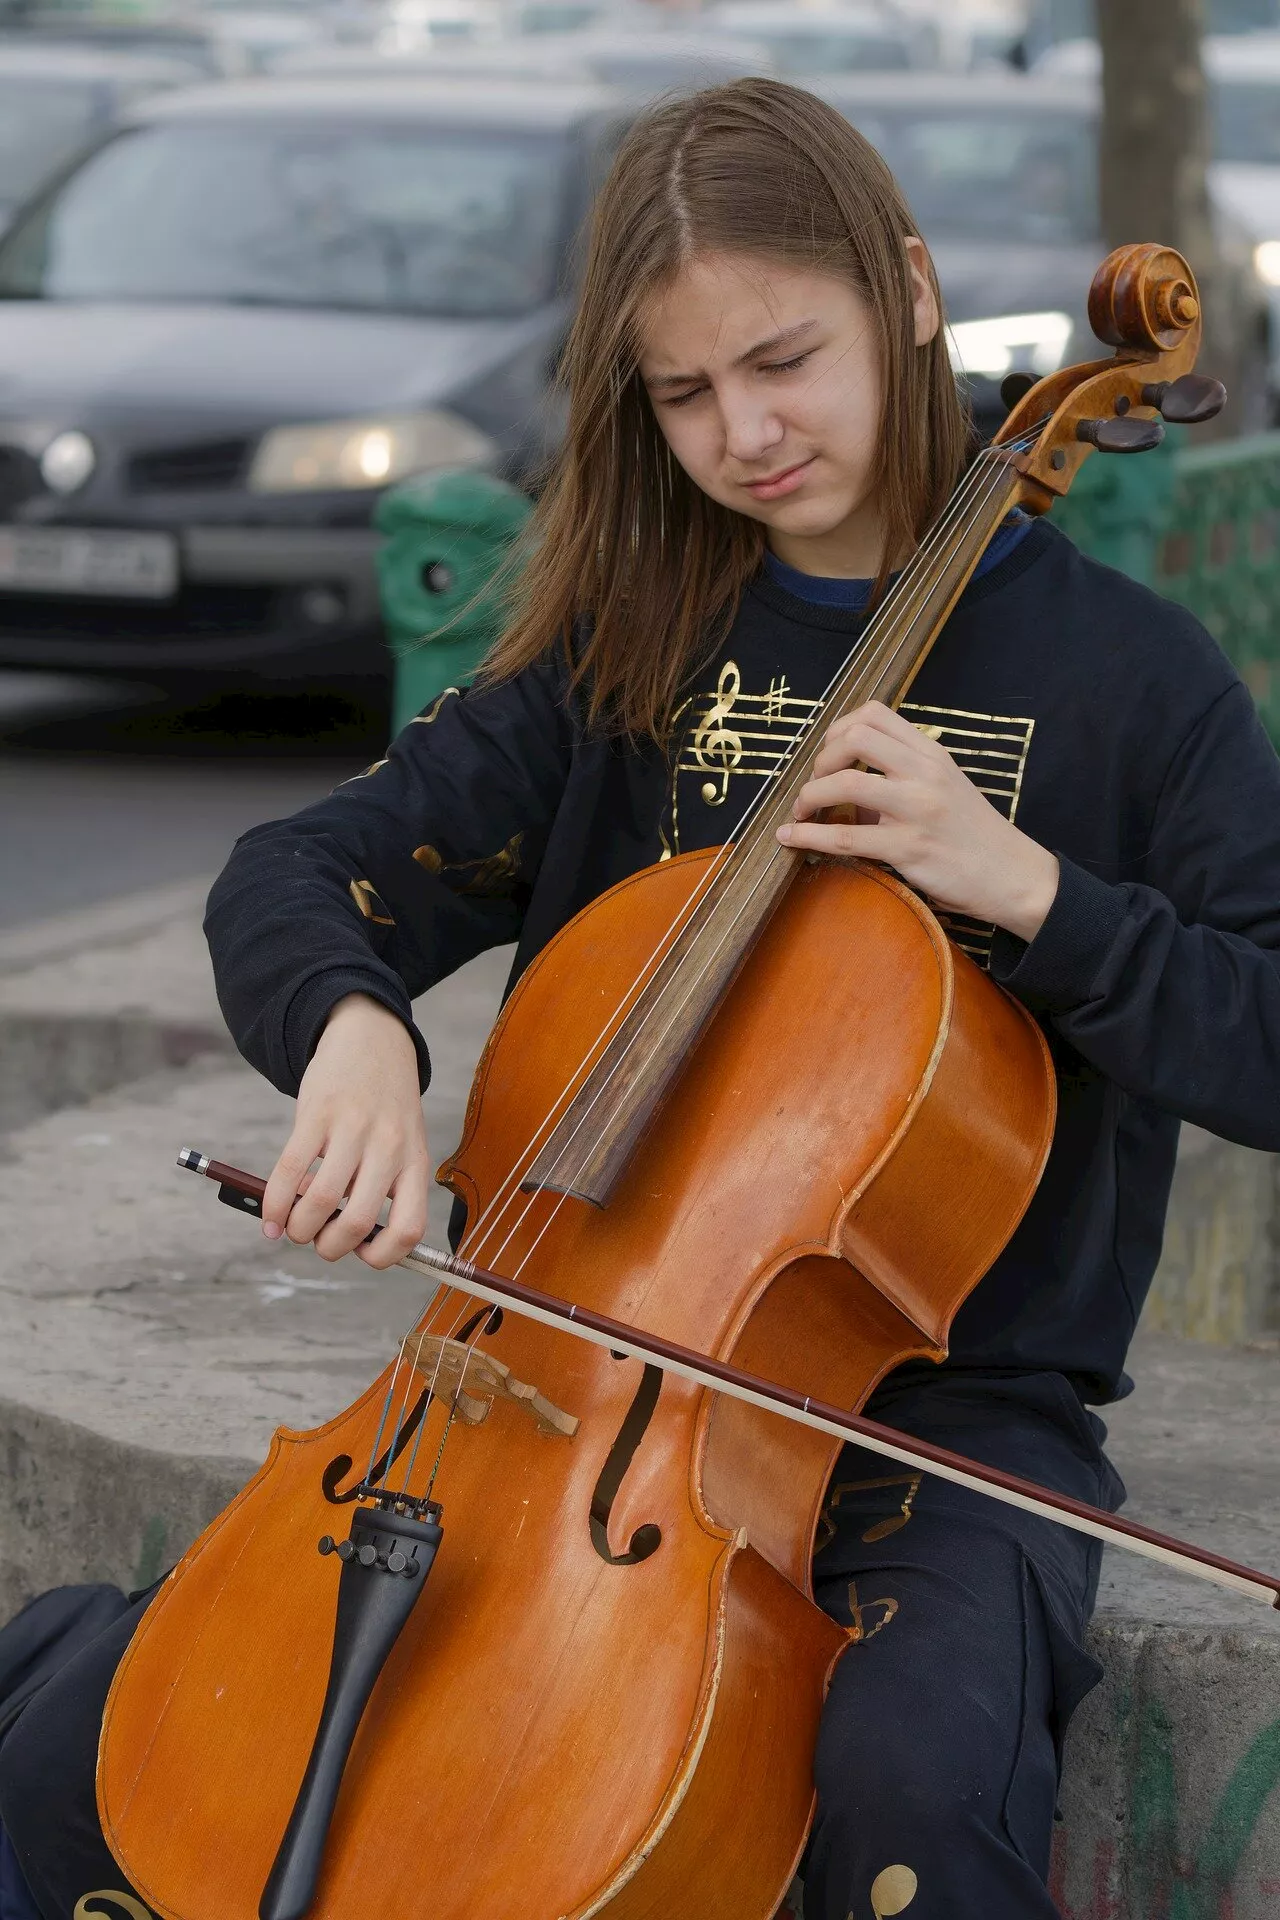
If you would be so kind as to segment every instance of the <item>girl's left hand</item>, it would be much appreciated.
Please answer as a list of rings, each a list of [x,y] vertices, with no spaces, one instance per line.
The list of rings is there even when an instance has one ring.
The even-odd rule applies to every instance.
[[[1053,902],[1059,880],[1057,858],[1011,824],[981,794],[944,747],[880,702],[871,702],[832,724],[814,768],[794,807],[795,824],[779,828],[778,837],[785,845],[838,857],[858,857],[886,864],[935,905],[993,923],[1029,942],[1040,929]],[[850,822],[817,820],[816,814],[836,806],[850,811]]]

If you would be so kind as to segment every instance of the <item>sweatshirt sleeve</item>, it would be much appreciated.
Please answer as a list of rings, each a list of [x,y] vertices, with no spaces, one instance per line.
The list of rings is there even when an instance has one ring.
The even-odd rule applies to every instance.
[[[1055,1027],[1081,1055],[1128,1092],[1230,1140],[1265,1150],[1280,1151],[1280,764],[1244,686],[1234,681],[1196,722],[1172,759],[1161,786],[1140,880],[1112,884],[1062,856],[1059,890],[1044,925],[1029,945],[1002,931],[993,944],[991,975]]]
[[[573,740],[558,667],[546,661],[495,687],[463,695],[452,689],[398,736],[384,761],[293,817],[258,827],[241,838],[211,893],[205,922],[220,1004],[233,1038],[245,1057],[282,1091],[295,1094],[332,1006],[350,992],[366,993],[400,1016],[414,1035],[424,1088],[430,1071],[426,1047],[413,1025],[410,1000],[477,954],[516,939],[568,773]]]

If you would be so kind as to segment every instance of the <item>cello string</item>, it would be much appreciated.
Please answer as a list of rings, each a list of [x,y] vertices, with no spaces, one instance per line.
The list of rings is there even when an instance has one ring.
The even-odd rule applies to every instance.
[[[672,934],[690,926],[705,903],[705,896],[718,870],[731,855],[736,840],[746,826],[778,793],[783,777],[793,764],[822,718],[823,710],[842,679],[856,667],[861,668],[870,649],[874,660],[874,642],[891,621],[909,617],[912,601],[921,597],[933,585],[928,575],[934,556],[932,550],[944,545],[954,525],[975,503],[980,509],[1009,478],[1009,461],[991,457],[989,450],[984,450],[974,462],[943,515],[917,551],[900,585],[909,590],[890,596],[859,640],[857,646],[838,667],[813,714],[802,726],[786,752],[786,757],[762,785],[731,832],[730,839],[717,855],[692,900],[683,904],[683,928],[680,913],[661,938],[655,950],[627,992],[633,1005],[636,994],[643,989],[645,970],[653,968],[666,943],[668,952]],[[479,1244],[487,1244],[518,1195],[510,1193],[517,1172],[513,1169],[499,1187],[484,1212],[465,1236],[463,1244],[470,1256],[475,1250],[477,1233],[497,1208],[499,1217],[489,1224]],[[628,1004],[624,995],[624,1001],[588,1052],[585,1060],[570,1078],[569,1083],[539,1130],[542,1134],[552,1122],[556,1109],[572,1096],[573,1084],[589,1067],[592,1055],[608,1037],[610,1028],[626,1015]],[[588,1122],[592,1110],[606,1090],[629,1046],[639,1037],[638,1032],[628,1043],[570,1135],[570,1143]],[[393,1456],[411,1396],[414,1367],[410,1366],[391,1451]],[[519,1273],[552,1223],[568,1195],[561,1195],[547,1220],[520,1262]],[[713,959],[763,882],[757,881],[739,907],[712,954]],[[501,1254],[539,1196],[540,1189],[530,1197],[498,1249]],[[1033,434],[1008,444],[998,451],[1006,454],[1018,452],[1033,444],[1037,435]],[[423,1435],[421,1427],[403,1482],[406,1489]],[[456,1315],[446,1339],[451,1337],[466,1312],[469,1296]],[[396,1380],[394,1373],[384,1408],[384,1422],[394,1395]],[[660,1010],[663,995],[674,982],[661,990],[649,1017]],[[537,1134],[523,1156],[517,1156],[517,1161],[528,1156],[537,1145]],[[432,1380],[432,1392],[443,1357],[443,1347]],[[887,669],[894,656],[891,652],[882,664],[882,671]],[[665,1032],[669,1031],[680,1010],[679,1005]],[[461,1384],[461,1377],[454,1394],[454,1409]],[[406,1349],[410,1335],[406,1335],[401,1351]],[[475,1338],[483,1337],[483,1325]],[[453,1424],[451,1411],[448,1424]]]
[[[819,699],[813,715],[804,722],[778,768],[768,776],[733,828],[690,899],[684,903],[597,1037],[531,1140],[476,1221],[470,1224],[459,1248],[472,1258],[491,1238],[497,1223],[489,1225],[490,1216],[501,1207],[510,1186],[524,1177],[545,1133],[555,1124],[557,1112],[573,1099],[578,1085],[646,985],[646,977],[669,952],[674,939],[694,926],[706,903],[706,896],[733,853],[743,831],[776,794],[779,785],[823,719],[824,709],[846,673],[863,662],[885,624],[906,612],[922,584],[917,576],[904,597],[888,600],[845,660],[841,662]],[[983,468],[980,454],[944,514],[914,557],[917,561],[950,532],[951,524],[975,502],[984,504],[1008,476],[1007,462],[997,462],[990,484],[983,485],[991,468]],[[902,585],[909,585],[904,571]],[[1017,441],[1012,450],[1022,450]]]
[[[515,1277],[521,1274],[542,1240],[553,1224],[568,1195],[561,1194],[540,1228],[516,1265]],[[461,1377],[454,1394],[452,1407],[446,1423],[427,1490],[428,1498],[435,1485],[448,1437],[453,1425],[457,1407],[457,1395],[461,1388]],[[710,957],[712,962],[763,883],[763,874],[751,888],[746,897],[738,906],[729,924],[721,933],[720,938]],[[879,661],[873,659],[870,664],[871,670],[888,671],[896,657],[907,643],[909,636],[904,633],[891,649],[884,653]],[[1004,463],[993,463],[994,470],[989,484],[983,487],[979,504],[983,505],[1008,477]],[[610,1079],[621,1062],[617,1062],[575,1127],[571,1142],[588,1122],[592,1108],[603,1095]],[[503,1252],[537,1200],[536,1192],[526,1203],[519,1216],[509,1230],[498,1251]],[[776,795],[780,784],[780,774],[776,774],[761,787],[761,796],[771,794]],[[411,1482],[414,1462],[421,1440],[420,1432],[404,1481],[406,1489]],[[922,591],[927,594],[934,582],[926,579],[917,583],[912,598],[919,598]],[[683,1003],[678,1003],[673,1012],[667,1030],[678,1020]],[[857,662],[846,663],[846,667],[857,663],[861,671],[865,647],[859,647]],[[910,619],[910,600],[900,609],[904,619]],[[653,1010],[656,1014],[661,1007],[661,998]],[[483,1338],[483,1327],[477,1335],[477,1339]],[[495,1227],[490,1229],[488,1237],[495,1231]],[[506,1213],[509,1209],[505,1206],[502,1211]],[[748,809],[746,818],[753,809]],[[841,676],[837,674],[835,684]]]
[[[444,1356],[445,1345],[455,1331],[462,1316],[458,1314],[448,1335],[443,1337],[429,1391],[430,1397],[402,1476],[401,1492],[407,1496],[426,1426],[430,1406],[436,1402],[438,1379]],[[449,1401],[449,1410],[436,1459],[423,1498],[429,1498],[437,1476],[447,1437],[458,1409],[459,1399],[464,1387],[467,1364],[464,1360]],[[469,1352],[477,1344],[496,1316],[501,1321],[501,1310],[486,1307],[472,1332],[463,1343]]]
[[[721,950],[761,887],[772,864],[772,853],[762,872],[738,906],[703,965],[701,972],[690,981],[686,992],[676,1005],[666,1026],[658,1036],[658,1044],[670,1034],[702,976]],[[595,1093],[571,1134],[566,1146],[576,1139],[622,1064],[630,1045],[635,1043],[636,1034],[624,1049]],[[501,1256],[544,1189],[540,1188],[533,1192],[496,1251],[489,1259],[490,1264]],[[568,1195],[561,1194],[556,1205],[518,1266],[514,1277],[518,1277],[533,1250],[549,1229]],[[767,777],[763,792],[771,797],[776,797],[781,775],[780,770]],[[656,1017],[661,1010],[663,997],[678,980],[678,974],[660,992],[649,1017]],[[1007,472],[1002,472],[985,491],[979,504],[984,504],[999,488],[1001,478],[1007,479]],[[486,1245],[500,1222],[489,1229],[485,1236]],[[778,848],[777,852],[780,857],[785,850]],[[472,1250],[468,1244],[468,1258]],[[509,1208],[503,1207],[504,1216]],[[820,723],[821,712],[816,717]]]
[[[460,1249],[471,1256],[491,1241],[517,1197],[518,1178],[610,1038],[623,1020],[675,939],[694,924],[707,895],[732,854],[734,844],[764,804],[810,736],[813,722],[821,718],[821,706],[787,749],[772,782],[764,781],[744,810],[689,901],[685,901],[578,1067],[568,1076],[565,1088],[476,1221],[470,1225]],[[952,529],[979,495],[983,498],[1008,470],[1006,461],[979,454],[943,514],[917,552],[914,574],[900,584],[907,590],[889,598],[837,669],[819,699],[824,707],[850,665],[874,651],[876,640],[890,622],[909,610],[919,592],[923,564],[948,543]],[[411,1399],[415,1368],[409,1365],[391,1450],[392,1458]],[[411,1336],[407,1333],[389,1386],[378,1433],[383,1431],[398,1386],[399,1364]],[[450,1337],[467,1309],[464,1303],[445,1337]],[[430,1320],[421,1328],[424,1336],[433,1329]],[[499,1257],[511,1238],[509,1232],[499,1249]],[[529,1211],[527,1203],[516,1228]],[[590,1107],[580,1123],[590,1118]]]
[[[407,1330],[398,1345],[390,1383],[382,1406],[381,1415],[372,1446],[368,1470],[365,1477],[366,1484],[371,1484],[384,1431],[394,1395],[394,1390],[400,1367],[405,1358],[409,1342],[418,1324],[431,1316],[441,1295],[450,1289],[442,1282],[434,1290],[414,1327]],[[389,1453],[386,1473],[390,1471],[391,1457]]]
[[[975,502],[979,509],[1009,480],[1008,460],[979,455],[953,499],[949,511],[943,516],[915,557],[919,563],[927,559],[929,566],[918,564],[913,571],[913,577],[902,583],[910,589],[905,595],[900,594],[882,609],[879,617],[860,638],[857,648],[841,663],[822,698],[822,707],[826,705],[832,690],[838,687],[842,679],[856,667],[860,670],[865,663],[865,657],[879,630],[883,630],[890,620],[909,619],[913,601],[921,599],[932,587],[933,581],[928,575],[934,556],[930,550],[945,545],[954,525]],[[463,1244],[469,1256],[474,1252],[481,1227],[486,1229],[478,1244],[485,1245],[492,1239],[519,1196],[511,1190],[516,1181],[514,1168],[498,1189],[473,1230],[467,1233]],[[787,753],[787,758],[762,786],[743,813],[742,822],[747,822],[776,796],[784,774],[791,766],[822,718],[820,707],[798,733]],[[613,1066],[576,1125],[569,1141],[575,1139],[589,1120],[593,1109],[606,1091],[626,1052],[627,1048]],[[517,1272],[521,1271],[558,1214],[566,1196],[562,1195],[521,1260]],[[713,960],[763,882],[757,881],[738,908],[712,954]],[[528,1200],[507,1232],[498,1250],[499,1258],[539,1197],[536,1191]],[[396,1424],[397,1439],[408,1410],[414,1369],[410,1367],[406,1381],[404,1397]],[[445,1339],[452,1336],[466,1311],[468,1303],[464,1300]],[[577,1074],[570,1077],[569,1084],[557,1105],[562,1106],[571,1095],[574,1083],[582,1071],[579,1067]],[[411,1471],[421,1440],[421,1430],[403,1483],[407,1489]],[[690,924],[692,917],[688,911],[690,904],[696,908],[702,904],[695,895],[694,901],[685,905],[685,925]],[[894,657],[891,651],[878,665],[884,672]],[[721,864],[732,850],[731,844],[717,855],[717,862]],[[622,1008],[614,1012],[613,1023],[626,1014],[625,996]],[[652,1012],[657,1013],[661,1007],[663,993],[671,990],[669,985],[660,994]],[[678,1004],[666,1032],[680,1015]],[[553,1106],[552,1114],[544,1123],[540,1132],[544,1132],[555,1112]],[[1010,451],[1021,451],[1020,442],[1013,442]],[[639,985],[634,982],[629,990],[633,997]],[[704,891],[712,876],[710,872],[704,878]],[[489,1223],[488,1219],[497,1209],[497,1218]],[[741,830],[741,823],[733,831],[736,836]],[[389,1392],[394,1394],[394,1379]],[[537,1144],[536,1134],[531,1147]],[[610,1029],[607,1022],[604,1034]],[[587,1061],[592,1057],[589,1049]]]

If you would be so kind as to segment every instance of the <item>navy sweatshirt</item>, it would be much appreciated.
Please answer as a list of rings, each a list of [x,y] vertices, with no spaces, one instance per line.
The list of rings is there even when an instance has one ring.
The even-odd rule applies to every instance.
[[[1060,890],[1031,945],[971,920],[950,919],[952,937],[1042,1021],[1056,1060],[1060,1108],[1050,1162],[1021,1227],[955,1320],[949,1367],[986,1373],[1057,1371],[1097,1405],[1125,1392],[1124,1355],[1157,1261],[1181,1118],[1258,1149],[1280,1150],[1280,766],[1242,682],[1192,616],[1083,556],[1054,527],[1038,521],[968,587],[901,710],[940,739],[995,806],[1060,858]],[[493,689],[445,695],[398,737],[384,762],[303,813],[245,835],[211,894],[207,926],[223,1012],[243,1054],[284,1091],[295,1092],[331,1007],[353,990],[371,995],[412,1024],[410,999],[486,947],[518,940],[517,973],[572,915],[610,885],[663,856],[723,842],[861,634],[862,612],[796,596],[768,569],[747,591],[728,639],[691,681],[666,748],[589,733],[552,657]],[[425,1085],[428,1049],[416,1035]]]

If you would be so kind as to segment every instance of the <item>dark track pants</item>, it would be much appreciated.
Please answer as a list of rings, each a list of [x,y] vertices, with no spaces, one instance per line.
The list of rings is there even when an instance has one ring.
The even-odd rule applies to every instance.
[[[930,1477],[920,1484],[879,1457],[851,1448],[840,1458],[815,1566],[816,1598],[857,1635],[836,1671],[816,1754],[818,1813],[805,1870],[805,1920],[1054,1920],[1046,1882],[1061,1740],[1072,1710],[1101,1674],[1082,1642],[1097,1583],[1099,1549],[1081,1537]],[[147,1913],[113,1861],[98,1830],[93,1789],[98,1731],[111,1677],[146,1605],[145,1598],[112,1624],[35,1695],[0,1748],[0,1819],[10,1850],[0,1849],[0,1920],[138,1920]],[[882,1391],[869,1410],[890,1424],[1098,1504],[1115,1507],[1123,1490],[1101,1451],[1102,1428],[1058,1375],[1005,1379],[948,1377]]]
[[[1096,1591],[1101,1548],[1084,1537],[931,1477],[920,1483],[877,1455],[848,1447],[834,1476],[814,1571],[816,1599],[856,1635],[836,1670],[814,1759],[819,1806],[805,1870],[804,1920],[883,1920],[903,1912],[911,1920],[1052,1920],[1057,1913],[1046,1889],[1062,1740],[1072,1711],[1102,1674],[1083,1642]],[[1100,1449],[1104,1430],[1059,1375],[964,1381],[956,1377],[879,1394],[869,1410],[887,1424],[1109,1509],[1119,1504],[1124,1489]]]

